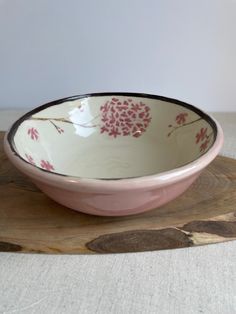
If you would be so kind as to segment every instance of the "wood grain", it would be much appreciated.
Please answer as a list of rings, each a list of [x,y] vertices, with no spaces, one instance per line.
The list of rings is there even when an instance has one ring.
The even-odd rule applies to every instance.
[[[2,149],[3,132],[0,132],[0,251],[7,252],[63,253],[113,253],[146,251],[181,248],[226,241],[236,239],[236,160],[219,156],[203,173],[187,192],[177,199],[162,207],[143,214],[126,217],[103,217],[91,216],[68,209],[54,202],[41,192],[25,177],[16,170],[7,159]]]

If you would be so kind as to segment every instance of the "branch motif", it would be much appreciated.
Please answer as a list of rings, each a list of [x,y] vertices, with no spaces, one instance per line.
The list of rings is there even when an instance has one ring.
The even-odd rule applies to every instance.
[[[53,121],[67,123],[83,127],[91,128],[99,126],[99,124],[89,125],[86,124],[90,123],[98,117],[99,116],[97,116],[90,121],[83,124],[76,123],[64,118],[50,118],[34,117],[32,115],[32,117],[28,119],[30,120],[47,121],[51,122],[55,127],[55,128],[59,128],[58,127]],[[62,133],[64,131],[63,129]]]
[[[181,125],[175,126],[173,128],[168,134],[168,137],[174,132],[178,129],[182,127],[184,127],[190,125],[199,121],[203,119],[203,117],[202,119],[201,117],[197,119],[186,123],[182,123]],[[172,125],[169,125],[169,127],[172,127]]]
[[[200,153],[204,153],[207,149],[209,147],[210,139],[213,134],[213,132],[212,132],[208,134],[208,128],[206,127],[202,127],[198,132],[195,137],[196,139],[196,144],[200,144],[199,148],[200,152]],[[201,117],[198,118],[189,122],[185,122],[187,121],[188,113],[186,112],[181,112],[176,116],[175,120],[177,124],[177,125],[174,126],[171,124],[167,127],[172,128],[170,132],[166,135],[169,137],[170,137],[172,133],[176,131],[178,129],[195,123],[204,119]]]

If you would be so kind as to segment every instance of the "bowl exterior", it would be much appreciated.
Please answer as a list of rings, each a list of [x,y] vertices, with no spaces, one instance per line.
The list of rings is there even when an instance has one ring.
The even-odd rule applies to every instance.
[[[34,180],[35,185],[52,199],[61,204],[77,211],[89,214],[103,216],[123,216],[141,213],[161,206],[167,203],[183,193],[196,179],[200,175],[200,171],[182,180],[163,187],[135,189],[127,190],[125,184],[120,191],[111,191],[104,193],[103,188],[92,191],[89,188],[82,191],[68,190],[63,187],[54,186]]]
[[[59,203],[74,210],[89,214],[104,216],[123,216],[141,213],[161,206],[181,195],[196,179],[204,168],[213,161],[219,152],[223,144],[223,133],[219,124],[212,118],[216,125],[217,133],[213,146],[203,155],[194,161],[172,170],[152,175],[132,178],[110,179],[96,179],[82,178],[58,174],[38,168],[22,159],[12,147],[12,138],[7,133],[4,139],[4,148],[7,155],[10,160],[17,168],[31,179],[36,185],[40,189],[47,195],[54,200]]]

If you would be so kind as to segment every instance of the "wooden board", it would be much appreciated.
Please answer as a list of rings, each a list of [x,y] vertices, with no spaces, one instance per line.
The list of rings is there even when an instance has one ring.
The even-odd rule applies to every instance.
[[[73,211],[62,206],[51,200],[41,192],[26,178],[17,171],[10,163],[4,153],[2,147],[3,133],[0,134],[0,251],[13,252],[58,253],[108,253],[133,252],[180,248],[226,241],[236,239],[236,160],[224,157],[218,157],[203,173],[192,187],[179,198],[164,206],[146,213],[133,216],[116,218],[91,216]]]

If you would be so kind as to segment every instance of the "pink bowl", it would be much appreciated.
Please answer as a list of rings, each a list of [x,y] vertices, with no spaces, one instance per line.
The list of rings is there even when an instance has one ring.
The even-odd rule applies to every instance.
[[[41,106],[26,114],[15,122],[5,137],[4,145],[6,154],[15,166],[26,175],[46,194],[57,202],[75,210],[90,214],[106,216],[119,216],[140,213],[160,206],[172,200],[181,194],[191,185],[201,172],[217,155],[223,145],[223,133],[221,128],[215,120],[205,113],[193,106],[177,100],[154,95],[131,93],[98,93],[71,97],[55,101]]]

